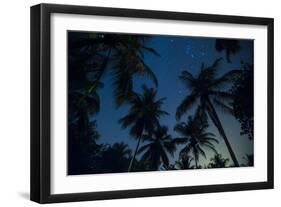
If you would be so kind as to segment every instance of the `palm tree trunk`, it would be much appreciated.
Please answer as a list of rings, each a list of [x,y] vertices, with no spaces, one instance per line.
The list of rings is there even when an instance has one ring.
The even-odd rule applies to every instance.
[[[197,159],[194,159],[195,163],[195,168],[198,169],[198,163]]]
[[[239,164],[236,157],[234,152],[230,144],[223,128],[217,113],[209,98],[207,98],[207,103],[210,108],[209,109],[209,113],[210,117],[217,128],[219,132],[223,138],[229,152],[233,162],[235,166],[235,167],[239,167]]]
[[[131,160],[128,168],[128,172],[129,172],[133,169],[134,165],[133,167],[134,164],[136,155],[138,151],[141,139],[141,136],[139,136],[136,148],[133,156]]]

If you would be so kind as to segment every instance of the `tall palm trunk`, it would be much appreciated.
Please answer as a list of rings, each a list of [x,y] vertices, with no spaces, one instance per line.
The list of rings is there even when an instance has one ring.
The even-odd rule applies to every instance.
[[[133,156],[131,160],[128,168],[128,172],[129,172],[133,169],[136,156],[136,155],[138,151],[141,139],[142,136],[139,136],[135,151]]]
[[[205,99],[207,100],[207,104],[209,108],[209,113],[210,117],[217,128],[222,137],[223,138],[229,152],[233,162],[235,166],[235,167],[239,167],[239,164],[236,157],[234,152],[230,144],[223,128],[217,113],[213,105],[208,97]]]

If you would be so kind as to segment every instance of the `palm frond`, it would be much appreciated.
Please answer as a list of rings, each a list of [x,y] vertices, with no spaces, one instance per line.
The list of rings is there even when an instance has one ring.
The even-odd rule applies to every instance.
[[[210,144],[207,144],[204,146],[210,149],[215,153],[217,154],[218,153],[214,146]]]
[[[218,78],[214,81],[213,82],[211,86],[212,88],[216,88],[225,87],[223,86],[228,85],[233,81],[239,76],[243,73],[243,70],[232,70],[228,72],[227,72],[220,77]]]
[[[179,79],[183,81],[184,83],[187,82],[191,82],[191,83],[195,81],[194,77],[193,76],[190,72],[185,70],[186,71],[182,71],[181,76],[180,74]]]
[[[146,64],[145,64],[143,60],[140,60],[141,63],[140,64],[142,65],[142,69],[141,70],[137,70],[136,73],[136,74],[140,74],[141,75],[146,76],[150,79],[152,80],[156,87],[158,87],[158,81],[156,76],[150,67]]]
[[[217,58],[210,67],[211,68],[216,68],[220,65],[219,64],[222,60],[221,56],[220,58]]]
[[[188,96],[184,98],[184,99],[177,108],[176,113],[176,118],[179,120],[184,113],[194,105],[198,97],[198,94],[197,93],[193,93]]]
[[[143,46],[142,48],[143,48],[156,56],[160,57],[160,54],[154,49],[150,47]]]
[[[152,145],[150,143],[145,145],[141,147],[140,147],[137,153],[137,154],[141,154],[142,153],[146,150]]]
[[[197,148],[200,154],[203,155],[204,158],[206,159],[206,157],[207,159],[206,154],[203,149],[199,146]]]
[[[161,149],[161,153],[160,151],[161,156],[160,156],[164,164],[164,165],[168,166],[169,164],[169,160],[167,155],[164,150],[165,149]]]
[[[230,106],[229,106],[221,101],[218,101],[220,100],[214,98],[213,101],[213,102],[217,108],[221,109],[222,111],[231,115],[235,114],[234,113],[233,108]]]

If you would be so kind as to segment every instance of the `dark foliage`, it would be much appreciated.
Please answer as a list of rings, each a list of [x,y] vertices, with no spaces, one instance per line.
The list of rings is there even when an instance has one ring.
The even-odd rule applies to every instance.
[[[253,154],[246,154],[246,156],[242,158],[247,162],[243,165],[246,166],[254,166],[254,158]]]
[[[72,81],[71,86],[82,88],[81,84],[88,82],[88,86],[101,81],[105,73],[110,74],[112,78],[113,90],[116,106],[119,106],[123,103],[131,99],[134,93],[133,90],[133,77],[138,76],[144,76],[150,78],[155,83],[156,87],[158,83],[153,71],[144,63],[144,51],[148,52],[157,56],[160,56],[154,49],[146,46],[148,41],[151,37],[147,35],[135,35],[103,33],[92,33],[68,32],[69,60],[69,79]]]
[[[229,159],[227,158],[223,158],[221,154],[215,154],[215,156],[214,157],[210,159],[210,162],[207,167],[210,168],[225,168],[229,166],[227,165],[229,161]]]
[[[226,56],[226,60],[230,63],[231,63],[230,55],[233,54],[235,54],[240,51],[240,47],[239,40],[231,39],[216,39],[215,47],[218,52],[220,52],[225,51]]]
[[[101,145],[98,152],[95,157],[93,156],[91,168],[91,173],[111,173],[126,172],[130,161],[131,159],[131,150],[128,146],[128,145],[122,142],[120,143],[115,143],[112,145]]]
[[[95,143],[99,137],[99,135],[96,129],[96,121],[91,121],[93,122],[89,122],[86,129],[80,126],[79,122],[69,124],[68,129],[68,174],[72,175],[79,174],[88,174],[92,172],[91,167],[93,158],[99,152],[100,146]]]
[[[189,169],[194,169],[195,167],[196,166],[192,165],[192,161],[195,160],[190,156],[186,154],[182,154],[179,156],[179,160],[177,162],[176,160],[175,167],[175,168],[180,170]]]
[[[240,122],[241,126],[241,135],[247,135],[250,140],[253,140],[254,132],[254,117],[253,119],[254,113],[254,82],[253,65],[247,64],[243,64],[243,71],[235,80],[231,89],[231,92],[234,98],[232,103],[234,114],[237,120]]]

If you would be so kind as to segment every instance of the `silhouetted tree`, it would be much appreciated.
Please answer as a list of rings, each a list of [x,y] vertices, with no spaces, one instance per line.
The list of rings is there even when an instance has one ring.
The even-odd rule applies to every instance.
[[[165,99],[166,98],[161,98],[156,101],[156,97],[157,91],[152,88],[147,88],[144,84],[142,87],[142,94],[138,94],[136,93],[129,103],[130,104],[130,108],[127,115],[120,119],[119,122],[123,128],[131,127],[130,131],[130,135],[136,139],[137,139],[137,143],[136,148],[129,166],[128,171],[131,171],[133,168],[134,161],[139,148],[142,137],[144,133],[151,135],[153,134],[155,127],[159,127],[159,118],[164,115],[168,115],[168,113],[162,110],[161,107]]]
[[[81,171],[81,174],[89,172],[92,164],[92,158],[102,153],[104,147],[96,144],[93,140],[93,131],[90,130],[92,123],[93,116],[100,111],[100,101],[98,91],[103,85],[101,81],[105,73],[111,74],[114,87],[115,102],[117,106],[128,100],[134,96],[132,79],[136,76],[145,76],[153,80],[157,87],[157,80],[153,72],[144,62],[144,52],[146,51],[157,56],[160,56],[154,49],[146,46],[150,36],[138,35],[125,35],[105,33],[93,33],[69,32],[68,35],[68,129],[69,151],[69,169],[73,168],[73,172]],[[95,130],[95,136],[98,137],[98,132]]]
[[[142,138],[145,144],[138,150],[138,154],[142,154],[141,161],[147,161],[148,169],[151,170],[158,170],[160,165],[163,163],[163,165],[168,166],[169,166],[169,159],[168,154],[172,156],[173,156],[174,151],[176,150],[175,145],[172,138],[168,133],[168,128],[165,126],[159,126],[158,125],[151,135],[146,134],[142,136]]]
[[[234,113],[234,115],[241,125],[241,135],[247,135],[250,140],[252,140],[254,135],[254,121],[253,117],[254,113],[254,82],[253,65],[243,63],[242,68],[243,68],[243,72],[236,78],[230,91],[230,92],[233,96],[234,97],[231,105],[232,105]]]
[[[207,118],[205,114],[200,114],[199,110],[198,109],[194,117],[189,116],[187,121],[186,123],[182,122],[178,124],[175,127],[175,131],[182,137],[176,138],[175,137],[174,142],[178,144],[185,144],[185,146],[180,152],[180,157],[184,155],[187,156],[188,154],[192,154],[195,163],[195,167],[198,168],[198,166],[199,156],[202,155],[206,159],[206,155],[203,148],[206,148],[216,152],[216,151],[215,147],[213,143],[218,143],[218,141],[214,138],[214,134],[210,133],[211,132],[206,132],[206,130],[209,126],[207,120]]]
[[[151,36],[145,35],[137,35],[101,33],[79,33],[71,32],[69,35],[69,60],[71,63],[71,69],[70,67],[71,74],[69,74],[71,80],[78,80],[87,79],[93,82],[101,81],[101,80],[105,73],[112,75],[112,81],[114,88],[115,103],[118,107],[125,101],[133,97],[133,77],[138,76],[145,76],[151,79],[157,87],[157,81],[156,77],[151,69],[144,61],[144,52],[148,52],[157,56],[160,56],[154,49],[147,46],[147,43]]]
[[[178,119],[184,114],[193,106],[199,102],[200,106],[201,113],[207,113],[210,118],[224,140],[233,162],[235,166],[239,166],[237,159],[229,141],[226,135],[214,105],[224,109],[224,112],[228,112],[232,113],[232,109],[226,104],[231,100],[232,96],[229,92],[221,90],[227,85],[229,85],[235,76],[241,72],[238,70],[232,70],[218,77],[217,73],[219,64],[222,58],[218,58],[211,66],[206,67],[202,64],[201,68],[196,76],[187,71],[183,71],[179,77],[191,92],[184,99],[177,108],[176,115]]]
[[[182,154],[179,156],[179,160],[177,162],[176,160],[175,167],[177,169],[183,170],[186,169],[194,169],[195,167],[196,166],[192,165],[192,161],[194,160],[192,157],[187,154]]]
[[[125,172],[130,161],[131,157],[131,151],[127,144],[126,144],[122,142],[118,142],[120,143],[115,143],[111,145],[107,144],[103,144],[99,145],[95,152],[96,153],[92,153],[92,159],[90,173],[108,173]]]
[[[227,167],[227,162],[228,164],[229,160],[228,158],[223,158],[221,154],[215,154],[215,156],[210,159],[210,163],[208,164],[208,168],[223,168]]]
[[[93,156],[99,153],[100,147],[96,142],[99,138],[99,134],[97,130],[97,126],[96,121],[90,121],[87,126],[86,133],[81,132],[81,128],[77,123],[73,123],[68,125],[68,174],[74,175],[77,174],[88,174],[92,172],[91,167],[93,164]]]
[[[90,117],[92,116],[99,112],[100,108],[100,99],[98,94],[97,91],[102,85],[101,83],[97,83],[86,90],[73,90],[69,92],[68,103],[68,119],[69,127],[71,127],[76,126],[79,131],[79,135],[80,139],[89,139],[89,133]]]

